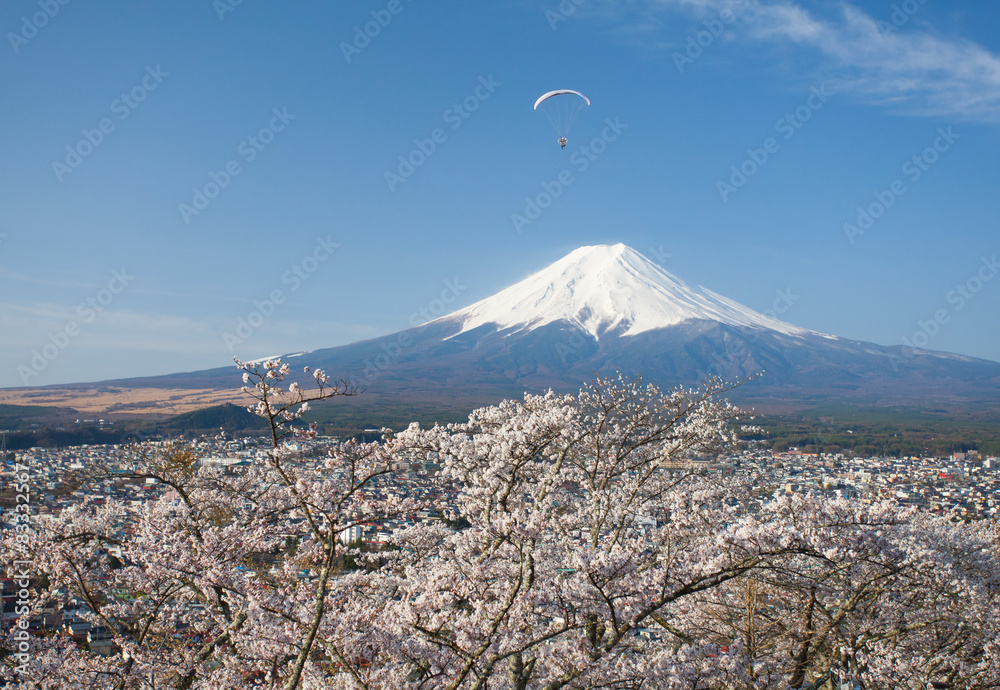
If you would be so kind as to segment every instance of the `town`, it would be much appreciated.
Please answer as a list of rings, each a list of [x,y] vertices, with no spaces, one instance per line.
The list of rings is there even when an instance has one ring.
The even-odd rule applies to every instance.
[[[995,517],[1000,509],[1000,476],[997,457],[982,457],[976,450],[943,457],[862,457],[847,453],[809,453],[793,448],[780,452],[750,448],[739,453],[660,462],[661,470],[678,474],[715,475],[751,486],[750,505],[783,495],[797,494],[854,499],[867,503],[886,500],[963,521]],[[71,506],[84,506],[93,512],[112,501],[136,517],[152,500],[178,506],[182,500],[175,488],[143,475],[135,460],[182,448],[176,441],[149,441],[131,445],[86,445],[6,454],[0,477],[0,517],[4,531],[42,525]],[[366,490],[377,499],[414,499],[443,508],[418,510],[412,515],[367,522],[353,515],[355,522],[340,533],[340,543],[359,552],[376,553],[389,545],[393,532],[417,524],[445,520],[453,527],[463,527],[455,507],[456,485],[443,478],[437,458],[413,456],[392,464],[392,474],[374,480]],[[3,631],[30,635],[63,634],[90,652],[103,655],[120,654],[111,630],[93,622],[91,605],[65,591],[29,612],[24,605],[25,589],[35,590],[37,583],[25,561],[19,561],[23,570],[2,573]],[[196,459],[195,466],[215,467],[227,475],[237,475],[253,464],[267,462],[271,441],[264,438],[229,438],[224,433],[186,441],[183,449]],[[331,436],[287,439],[282,447],[286,469],[315,469],[341,440]],[[250,578],[269,567],[277,573],[281,556],[274,554],[244,568]],[[19,508],[10,487],[22,492],[30,486],[28,509]],[[303,583],[316,580],[316,571],[304,566],[298,574]],[[114,536],[124,542],[132,530],[127,518]],[[125,562],[121,547],[109,546],[106,555]],[[358,565],[344,560],[340,567],[345,571]],[[327,471],[335,475],[341,470],[327,466]],[[174,636],[186,635],[179,627]]]

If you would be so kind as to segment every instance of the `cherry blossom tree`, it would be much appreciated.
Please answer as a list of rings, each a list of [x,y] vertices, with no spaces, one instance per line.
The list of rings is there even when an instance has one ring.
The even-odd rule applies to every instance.
[[[71,607],[114,642],[111,654],[96,654],[59,633],[31,636],[32,675],[17,674],[10,653],[0,668],[8,686],[29,688],[274,688],[548,690],[561,688],[774,689],[817,687],[848,676],[867,687],[922,688],[933,682],[968,690],[1000,687],[999,537],[995,521],[961,524],[889,505],[803,497],[751,500],[760,487],[696,469],[694,461],[736,448],[745,413],[721,399],[730,387],[715,379],[699,389],[663,390],[634,379],[598,379],[575,395],[530,395],[477,410],[463,423],[388,432],[380,443],[341,442],[315,463],[295,458],[284,443],[292,433],[315,435],[300,422],[310,403],[358,391],[306,367],[312,386],[291,381],[287,363],[238,363],[255,412],[269,423],[268,451],[259,461],[236,472],[205,464],[191,447],[146,444],[127,450],[108,471],[119,479],[154,480],[169,489],[140,507],[116,500],[88,500],[38,523],[27,544],[36,567],[31,611],[38,616],[52,600]],[[440,495],[407,497],[395,469],[412,461],[436,463]],[[352,526],[408,518],[380,552],[361,550],[348,542]]]
[[[385,445],[348,442],[337,445],[321,465],[304,472],[300,464],[292,465],[283,442],[313,400],[357,393],[346,381],[332,384],[322,371],[310,372],[317,388],[308,394],[297,383],[281,386],[290,368],[276,359],[256,364],[236,363],[243,371],[245,392],[257,399],[251,410],[269,422],[271,446],[265,461],[235,475],[199,463],[190,451],[179,447],[129,449],[115,467],[93,468],[121,479],[156,480],[172,489],[137,510],[123,502],[92,500],[66,510],[53,519],[40,520],[31,538],[31,559],[41,576],[34,603],[35,613],[52,599],[72,599],[79,603],[81,618],[109,632],[119,653],[107,656],[92,655],[59,634],[35,638],[31,655],[39,672],[34,680],[19,679],[24,687],[252,687],[260,685],[298,687],[316,641],[316,632],[331,600],[331,577],[348,550],[340,535],[358,523],[414,513],[424,504],[395,498],[376,499],[366,489],[391,473],[392,449]],[[12,663],[4,667],[5,679],[13,681]],[[272,561],[269,570],[254,566]]]
[[[701,637],[729,642],[728,655],[741,663],[720,687],[736,688],[812,686],[829,678],[853,678],[868,687],[925,688],[936,682],[951,688],[991,688],[1000,686],[1000,664],[997,657],[998,619],[997,527],[995,522],[959,523],[885,503],[866,505],[858,502],[793,496],[772,501],[742,527],[757,536],[764,525],[780,534],[786,549],[746,576],[699,596],[684,625]]]

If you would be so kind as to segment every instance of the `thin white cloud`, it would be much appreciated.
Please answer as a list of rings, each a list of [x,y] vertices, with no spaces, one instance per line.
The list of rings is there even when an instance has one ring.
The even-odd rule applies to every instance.
[[[161,373],[173,366],[175,370],[199,369],[226,363],[231,356],[225,336],[230,333],[242,341],[235,354],[245,357],[335,346],[384,334],[383,330],[364,325],[341,323],[323,318],[271,318],[244,339],[237,317],[199,319],[164,313],[146,313],[117,308],[112,303],[98,313],[85,304],[81,307],[40,301],[16,304],[0,301],[0,386],[46,385],[59,382],[121,378]]]
[[[221,349],[221,328],[217,325],[180,316],[160,314],[146,314],[110,307],[99,312],[84,306],[79,309],[48,302],[34,302],[26,304],[0,303],[0,320],[6,327],[0,330],[0,349],[10,356],[22,358],[51,341],[54,333],[57,341],[65,342],[64,348],[76,348],[111,353],[138,350],[142,351],[196,354],[211,354]],[[71,335],[64,338],[61,334],[67,333],[67,327]]]
[[[889,16],[875,18],[852,4],[844,3],[830,16],[819,17],[801,4],[787,1],[725,0],[653,0],[658,7],[706,16],[717,15],[724,9],[732,10],[736,18],[732,26],[734,37],[760,43],[799,47],[820,56],[821,80],[834,79],[842,91],[847,89],[879,103],[890,104],[911,114],[955,117],[993,122],[1000,120],[1000,58],[972,40],[943,37],[911,29],[912,23],[899,27],[892,26]]]
[[[10,271],[0,268],[0,285],[4,281],[27,283],[57,287],[88,288],[96,287],[97,285],[83,280],[54,280],[37,276],[23,274]],[[82,274],[76,273],[82,277]]]

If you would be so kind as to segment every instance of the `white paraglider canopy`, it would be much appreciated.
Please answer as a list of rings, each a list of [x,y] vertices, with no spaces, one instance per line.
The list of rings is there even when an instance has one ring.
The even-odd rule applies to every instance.
[[[549,99],[555,96],[564,95],[575,95],[583,99],[587,106],[591,105],[591,100],[584,94],[578,91],[572,90],[554,90],[544,94],[534,103],[534,109],[537,110],[540,104]]]
[[[544,112],[552,124],[559,138],[559,144],[565,148],[567,135],[572,126],[577,114],[584,108],[591,105],[591,99],[584,94],[574,90],[563,89],[548,92],[539,97],[534,105],[534,109]]]

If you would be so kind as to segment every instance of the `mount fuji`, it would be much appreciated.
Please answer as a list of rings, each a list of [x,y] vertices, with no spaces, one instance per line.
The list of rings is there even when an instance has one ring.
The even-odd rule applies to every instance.
[[[771,330],[788,335],[806,335],[808,331],[766,316],[703,288],[693,288],[623,244],[579,248],[541,271],[495,295],[440,319],[462,323],[461,333],[491,324],[508,335],[563,321],[599,340],[604,333],[628,337],[654,330],[672,327],[691,320],[713,321],[731,326]]]
[[[356,419],[376,419],[387,408],[419,414],[437,410],[465,413],[473,406],[544,390],[571,391],[600,374],[638,375],[663,386],[696,385],[712,374],[733,381],[760,374],[731,394],[733,400],[773,409],[832,402],[868,406],[1000,408],[1000,363],[947,353],[877,345],[804,329],[751,309],[707,289],[689,285],[624,244],[581,247],[547,267],[488,298],[418,326],[375,339],[284,357],[288,361],[323,368],[330,376],[357,381],[367,392],[344,405]],[[230,389],[237,385],[233,367],[151,378],[119,380],[115,384],[137,388]]]

